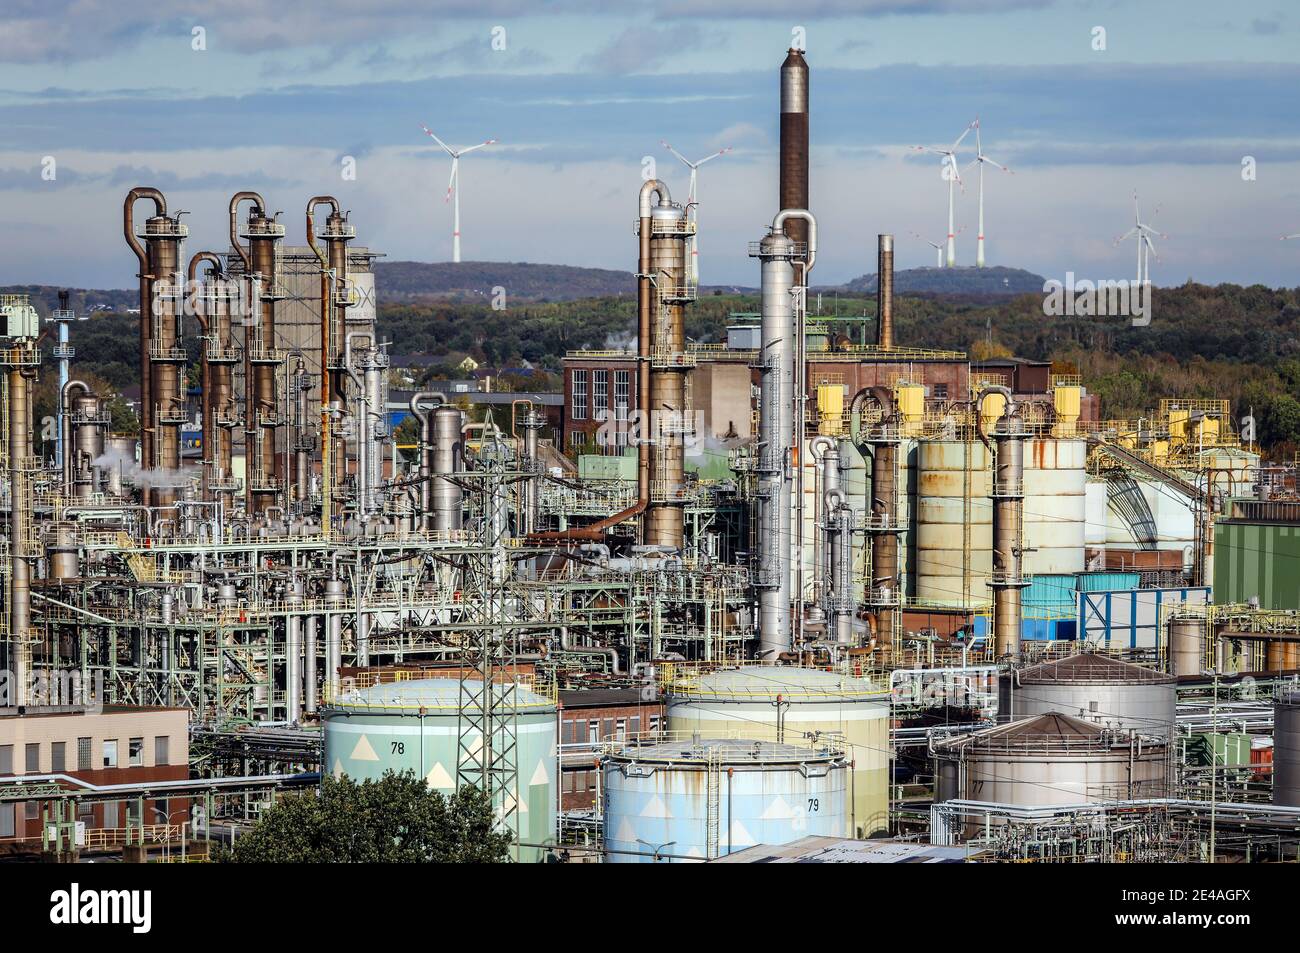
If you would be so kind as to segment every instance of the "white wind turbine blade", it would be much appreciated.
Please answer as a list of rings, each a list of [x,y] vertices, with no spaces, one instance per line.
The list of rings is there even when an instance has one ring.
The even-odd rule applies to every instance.
[[[1117,246],[1131,237],[1136,234],[1140,234],[1140,230],[1136,225],[1122,235],[1115,238],[1113,244]]]
[[[1294,234],[1281,236],[1279,240],[1285,241],[1287,240],[1300,239],[1300,233]]]
[[[949,151],[954,152],[972,129],[977,128],[978,124],[978,120],[976,120],[969,125],[968,125],[961,135],[954,141]]]
[[[450,176],[449,183],[444,200],[445,203],[451,200],[456,184],[458,169],[458,157],[453,157]]]
[[[421,127],[425,133],[429,136],[450,156],[455,157],[456,153],[440,139],[427,127],[421,124]]]
[[[1001,170],[1010,174],[1015,174],[1012,170],[989,157],[985,155],[981,154],[978,161],[980,161],[988,163]]]
[[[732,147],[727,147],[723,149],[697,161],[694,165],[696,167],[700,166],[709,161],[729,153],[733,151]]]
[[[457,157],[462,156],[471,152],[496,143],[498,140],[494,139],[490,139],[481,143],[461,150],[457,153]]]
[[[687,158],[670,145],[666,140],[661,140],[661,144],[672,154],[676,157],[688,167],[690,168],[694,168],[694,164],[690,162]]]

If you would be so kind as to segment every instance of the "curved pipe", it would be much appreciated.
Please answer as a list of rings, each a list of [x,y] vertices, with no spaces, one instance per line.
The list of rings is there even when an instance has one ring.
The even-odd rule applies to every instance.
[[[238,206],[245,201],[253,201],[258,209],[264,212],[267,206],[260,194],[252,191],[240,191],[233,195],[229,203],[229,237],[232,247],[242,260],[246,276],[252,276],[252,261],[246,247],[240,244],[238,236]]]
[[[982,408],[983,401],[986,395],[993,393],[1001,394],[1005,398],[1006,404],[1003,412],[1005,416],[1019,411],[1019,403],[1014,399],[1011,389],[1003,385],[988,384],[982,387],[976,396],[974,412],[977,435],[985,447],[991,452],[993,447],[984,430]]]
[[[89,385],[80,379],[71,379],[64,384],[60,391],[60,406],[62,410],[62,438],[64,450],[62,464],[62,471],[63,491],[65,495],[72,495],[72,460],[73,456],[71,438],[71,407],[69,399],[69,392],[74,388],[80,388],[86,396],[93,393]]]
[[[815,217],[807,209],[784,209],[777,214],[772,223],[773,234],[783,232],[785,222],[791,219],[799,219],[805,221],[808,225],[807,257],[803,264],[803,272],[805,276],[813,269],[815,265],[817,242],[817,229]]]
[[[128,192],[124,201],[123,218],[124,235],[128,245],[136,255],[139,263],[140,327],[139,363],[141,382],[141,415],[140,420],[142,460],[148,465],[152,459],[153,439],[152,407],[153,403],[152,370],[150,356],[152,340],[152,282],[154,277],[151,273],[148,255],[134,233],[134,205],[138,199],[150,199],[155,205],[155,217],[165,216],[167,212],[166,200],[161,191],[152,187],[135,187]]]

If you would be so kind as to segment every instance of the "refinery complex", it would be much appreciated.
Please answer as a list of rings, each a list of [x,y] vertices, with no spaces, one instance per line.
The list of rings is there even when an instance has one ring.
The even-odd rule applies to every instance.
[[[876,252],[875,311],[858,337],[816,308],[819,184],[809,176],[810,66],[794,48],[779,66],[779,194],[753,198],[765,226],[745,249],[708,244],[711,256],[748,258],[760,300],[714,343],[688,339],[687,319],[699,296],[693,187],[664,176],[631,183],[621,199],[633,228],[608,234],[636,276],[636,328],[629,346],[567,353],[561,395],[511,398],[472,418],[453,392],[396,389],[389,365],[401,346],[377,331],[377,285],[364,207],[349,213],[335,197],[233,193],[219,248],[190,249],[177,195],[144,183],[124,193],[120,269],[138,276],[139,431],[115,432],[105,395],[78,376],[77,317],[66,303],[46,315],[21,294],[0,298],[0,501],[4,616],[0,626],[0,860],[209,859],[249,835],[271,807],[335,779],[374,780],[402,771],[448,797],[470,786],[485,793],[511,861],[588,863],[903,862],[1292,862],[1300,858],[1300,556],[1300,494],[1295,467],[1266,465],[1223,399],[1162,399],[1143,420],[1113,419],[1079,375],[1020,358],[981,359],[904,338],[895,322],[894,237],[865,226],[859,244]],[[33,388],[57,379],[53,453],[39,454]],[[402,446],[401,420],[419,436]]]

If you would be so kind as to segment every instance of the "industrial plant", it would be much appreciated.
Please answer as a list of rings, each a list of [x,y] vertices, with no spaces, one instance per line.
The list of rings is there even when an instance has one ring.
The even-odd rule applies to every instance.
[[[747,257],[760,290],[758,312],[733,315],[724,341],[693,341],[685,329],[700,296],[694,163],[688,180],[632,180],[622,198],[632,229],[611,234],[637,279],[634,344],[565,355],[562,407],[520,397],[473,420],[453,391],[396,392],[389,371],[397,344],[380,334],[365,208],[350,213],[329,193],[294,201],[248,189],[231,195],[220,248],[190,250],[177,196],[143,183],[123,196],[121,270],[138,274],[139,430],[114,430],[106,395],[78,375],[76,316],[67,304],[45,316],[22,294],[0,298],[3,623],[0,634],[0,859],[205,859],[236,846],[274,806],[338,780],[377,781],[397,772],[445,796],[481,791],[516,863],[689,863],[803,860],[998,863],[1297,861],[1300,852],[1300,618],[1295,571],[1300,505],[1296,468],[1264,465],[1223,399],[1162,399],[1143,420],[1111,419],[1079,374],[1016,358],[981,358],[907,339],[895,319],[894,235],[863,234],[876,259],[875,309],[858,340],[817,307],[818,207],[832,201],[810,174],[811,82],[803,51],[791,48],[779,69],[779,195],[754,200],[765,224],[746,249],[705,242],[710,259]],[[40,454],[33,388],[57,379],[53,453]],[[983,174],[984,142],[975,123],[981,177],[978,264],[984,265]],[[946,260],[954,262],[951,179]]]

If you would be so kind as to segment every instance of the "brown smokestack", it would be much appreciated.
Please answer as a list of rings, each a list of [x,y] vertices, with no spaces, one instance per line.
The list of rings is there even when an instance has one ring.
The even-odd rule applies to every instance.
[[[809,70],[801,51],[791,47],[781,69],[780,166],[779,209],[809,209],[809,183],[808,166],[809,144]],[[785,225],[785,233],[794,242],[807,242],[807,222],[799,219],[789,219]]]
[[[877,345],[882,348],[893,348],[893,318],[892,314],[894,275],[893,252],[893,236],[889,234],[878,235]]]

